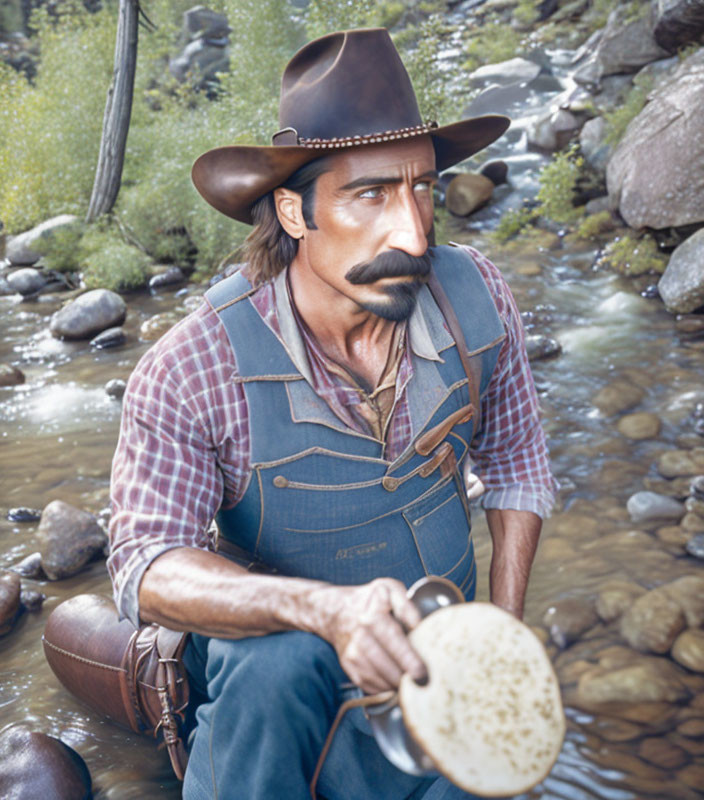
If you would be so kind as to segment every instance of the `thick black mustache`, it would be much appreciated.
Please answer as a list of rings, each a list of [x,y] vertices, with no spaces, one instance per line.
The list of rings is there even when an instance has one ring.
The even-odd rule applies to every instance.
[[[355,265],[346,273],[345,278],[351,283],[356,285],[372,283],[378,280],[385,278],[406,276],[410,277],[425,278],[429,275],[431,268],[430,256],[428,251],[422,256],[416,257],[399,250],[393,250],[382,253],[372,260]]]

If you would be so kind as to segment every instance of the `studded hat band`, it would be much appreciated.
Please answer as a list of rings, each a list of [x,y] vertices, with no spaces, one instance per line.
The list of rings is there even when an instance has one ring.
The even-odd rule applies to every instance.
[[[364,135],[358,135],[346,137],[335,137],[328,139],[299,137],[297,131],[293,128],[289,127],[277,132],[271,139],[274,146],[300,146],[311,149],[331,149],[349,147],[391,141],[426,134],[438,127],[438,123],[432,120],[419,125]]]

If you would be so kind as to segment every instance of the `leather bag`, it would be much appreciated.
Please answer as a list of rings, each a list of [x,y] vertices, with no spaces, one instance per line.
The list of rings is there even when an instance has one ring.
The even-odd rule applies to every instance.
[[[181,736],[181,727],[189,698],[189,685],[182,657],[188,635],[153,624],[136,628],[127,620],[120,621],[113,600],[99,595],[86,594],[74,597],[60,604],[50,614],[42,639],[46,659],[60,682],[76,697],[98,713],[135,732],[162,738],[177,777],[182,781],[185,771],[188,755]]]

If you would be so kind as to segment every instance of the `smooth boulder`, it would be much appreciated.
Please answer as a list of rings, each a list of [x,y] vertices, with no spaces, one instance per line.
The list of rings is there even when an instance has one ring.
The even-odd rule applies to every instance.
[[[10,631],[15,621],[19,611],[20,603],[21,584],[19,575],[13,572],[2,570],[0,573],[0,636]]]
[[[81,295],[53,314],[50,324],[50,331],[54,337],[64,339],[89,339],[102,331],[112,327],[121,325],[125,320],[127,309],[125,302],[117,293],[106,289],[95,289]]]
[[[474,173],[462,173],[453,178],[446,189],[445,198],[445,205],[450,212],[457,216],[467,216],[484,205],[491,199],[495,184],[491,179],[483,175]]]
[[[704,262],[704,228],[701,228],[677,247],[671,255],[664,273],[658,283],[658,291],[668,310],[678,314],[687,314],[704,305],[704,270],[702,266]]]
[[[672,655],[673,659],[686,668],[695,672],[704,673],[704,631],[691,629],[685,631],[677,637],[672,648]]]
[[[22,384],[25,382],[25,377],[21,370],[13,365],[5,364],[0,364],[0,387],[14,386]]]
[[[590,602],[582,599],[572,598],[565,598],[558,601],[547,610],[543,618],[543,623],[548,630],[551,638],[556,645],[562,649],[578,639],[587,631],[596,625],[599,621],[596,611]]]
[[[655,519],[666,520],[679,520],[685,515],[685,505],[673,498],[650,491],[641,491],[631,495],[627,502],[627,509],[633,521],[638,522],[647,521]]]
[[[680,47],[704,38],[704,4],[699,0],[657,0],[655,25],[653,30],[654,38],[660,46],[669,51],[675,53]]]
[[[704,134],[704,102],[704,48],[685,59],[669,80],[663,82],[649,96],[647,104],[631,122],[609,161],[606,174],[608,191],[612,207],[616,208],[629,226],[636,229],[644,227],[659,228],[683,226],[704,221]]]
[[[685,616],[680,606],[661,586],[637,598],[633,604],[622,616],[620,626],[621,635],[636,650],[658,653],[667,653],[677,637],[686,627]]]
[[[23,267],[7,275],[6,281],[14,291],[24,297],[29,297],[38,293],[47,283],[47,277],[42,271],[31,267]]]
[[[38,530],[43,569],[49,579],[58,580],[74,575],[93,559],[102,554],[107,540],[106,535],[94,515],[59,500],[51,502],[44,508]]]
[[[586,672],[580,677],[576,695],[581,703],[590,707],[606,703],[622,702],[629,703],[664,702],[674,703],[688,697],[689,693],[682,681],[676,667],[667,659],[639,656],[635,656],[630,662],[613,668],[600,666]]]
[[[41,249],[42,243],[51,238],[58,229],[76,224],[78,219],[75,215],[65,214],[50,219],[25,232],[10,238],[7,242],[5,256],[13,266],[30,266],[38,261],[42,255]]]

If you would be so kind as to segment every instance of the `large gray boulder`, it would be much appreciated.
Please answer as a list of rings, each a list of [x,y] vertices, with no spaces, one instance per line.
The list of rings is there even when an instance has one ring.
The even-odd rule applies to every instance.
[[[50,219],[21,234],[10,238],[7,242],[5,255],[12,265],[21,266],[30,266],[38,261],[41,257],[42,253],[36,248],[40,241],[46,242],[60,228],[74,224],[79,220],[75,215],[65,214]]]
[[[623,138],[612,155],[607,168],[607,186],[612,207],[616,207],[629,226],[659,228],[682,226],[704,221],[704,75],[704,48],[686,59],[665,84],[661,84],[649,97],[646,106],[629,125]]]
[[[658,284],[658,290],[668,310],[674,313],[688,313],[704,305],[704,228],[702,228],[677,247],[672,254],[664,273]],[[704,204],[704,195],[700,201]]]
[[[682,46],[692,42],[701,41],[704,36],[704,0],[658,0],[656,10],[656,19],[654,27],[654,38],[660,46],[673,53]]]
[[[124,321],[126,316],[126,305],[123,299],[116,293],[106,289],[96,289],[84,293],[53,314],[50,323],[50,331],[54,337],[64,339],[88,339],[100,332],[109,328],[121,325]]]
[[[583,62],[576,70],[573,77],[579,83],[589,85],[599,85],[602,78],[611,75],[636,72],[645,65],[653,61],[666,57],[669,53],[656,42],[653,34],[654,16],[646,7],[637,19],[624,23],[621,9],[617,8],[610,14],[606,27],[590,38],[577,55],[583,58]]]
[[[50,580],[58,580],[69,577],[77,573],[87,564],[102,553],[107,542],[107,536],[94,515],[81,509],[76,508],[60,500],[50,502],[44,509],[38,529],[42,569]]]
[[[229,37],[230,29],[226,16],[201,6],[195,6],[184,13],[182,40],[185,45],[179,55],[170,60],[169,67],[170,72],[179,82],[183,82],[190,76],[200,88],[216,79],[217,73],[227,71],[229,67]]]

